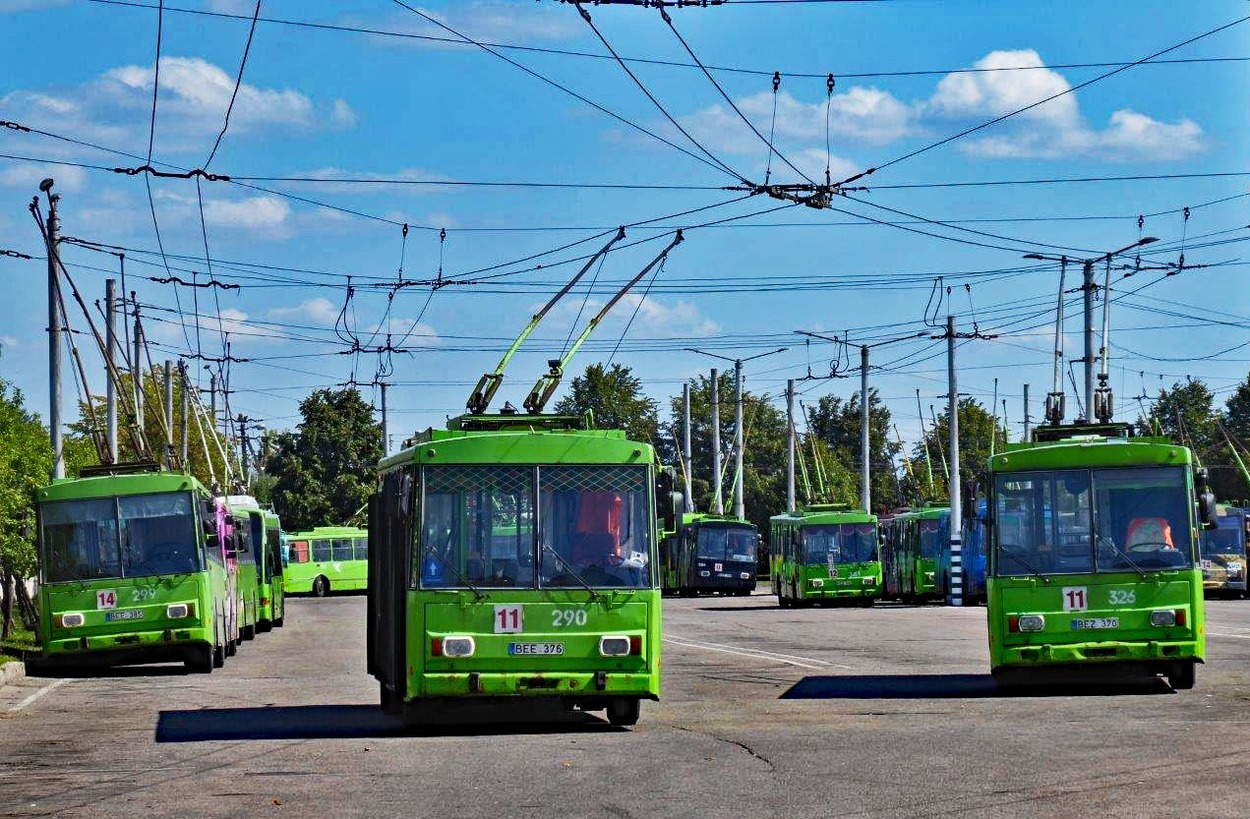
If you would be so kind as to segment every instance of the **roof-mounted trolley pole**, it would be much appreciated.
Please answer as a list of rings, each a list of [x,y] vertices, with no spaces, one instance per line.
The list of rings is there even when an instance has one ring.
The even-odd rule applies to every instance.
[[[531,414],[540,414],[551,397],[560,384],[565,367],[588,337],[616,304],[643,278],[666,257],[671,250],[683,241],[683,232],[679,229],[667,247],[617,292],[591,320],[561,359],[548,361],[550,370],[540,378],[524,401],[524,409]]]
[[[547,302],[545,306],[533,317],[501,359],[495,370],[482,376],[477,384],[466,405],[471,414],[484,414],[503,380],[504,370],[521,345],[532,333],[547,314],[580,280],[600,258],[604,256],[614,244],[626,236],[624,228],[620,227],[615,235],[601,249],[591,256],[575,276]]]

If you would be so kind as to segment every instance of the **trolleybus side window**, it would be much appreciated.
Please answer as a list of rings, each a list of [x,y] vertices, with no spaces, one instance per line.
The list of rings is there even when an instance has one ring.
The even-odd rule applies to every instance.
[[[540,535],[543,547],[542,582],[544,586],[579,586],[584,582],[594,586],[639,588],[651,586],[650,535],[651,527],[647,468],[639,466],[548,466],[540,469]]]
[[[300,564],[310,562],[310,550],[308,541],[291,541],[289,544],[289,563]]]
[[[311,540],[311,554],[313,562],[327,562],[331,560],[331,542],[329,539],[321,538]]]
[[[196,534],[190,495],[183,492],[133,496],[123,496],[118,499],[118,509],[121,525],[122,568],[124,576],[147,576],[196,572],[200,569],[199,540]]]
[[[52,582],[120,576],[115,501],[110,499],[66,501],[43,504],[41,508],[42,534],[46,580]]]
[[[331,549],[331,559],[336,562],[349,561],[353,559],[353,549],[352,540],[345,538],[340,538],[330,541]]]
[[[353,559],[358,560],[368,560],[368,540],[365,538],[357,538],[353,540]]]
[[[949,541],[949,518],[944,516],[936,519],[919,520],[920,553],[918,557],[928,560],[934,560],[940,555]]]
[[[1179,467],[1095,469],[1097,540],[1097,563],[1099,571],[1127,571],[1172,568],[1190,565],[1193,559],[1185,470]]]

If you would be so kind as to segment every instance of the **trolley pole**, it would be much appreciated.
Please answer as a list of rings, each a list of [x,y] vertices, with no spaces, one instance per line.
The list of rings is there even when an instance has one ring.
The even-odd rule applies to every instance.
[[[861,345],[861,352],[861,505],[865,511],[871,513],[870,462],[870,413],[868,387],[869,355],[869,349],[868,345]]]
[[[788,513],[796,512],[795,458],[796,452],[796,438],[794,418],[794,379],[788,379],[786,390],[787,414],[788,428],[786,509]]]
[[[49,211],[47,222],[48,296],[49,367],[50,391],[49,430],[54,459],[51,477],[55,479],[65,478],[65,469],[61,420],[62,391],[61,376],[61,320],[59,312],[60,293],[58,268],[59,258],[59,240],[60,222],[58,212],[59,194],[51,194],[52,179],[46,179],[39,188],[48,195]]]
[[[722,489],[721,466],[720,423],[718,372],[717,368],[711,368],[711,413],[713,470],[713,501],[715,514],[723,516],[724,510]]]
[[[1023,384],[1024,424],[1023,441],[1028,442],[1031,438],[1031,423],[1029,393],[1029,384]]]
[[[949,478],[950,498],[950,606],[963,606],[962,531],[962,512],[960,486],[960,463],[958,409],[958,392],[956,362],[956,342],[955,317],[948,314],[947,327],[949,399],[948,422],[950,437],[950,474]]]
[[[387,394],[389,383],[380,380],[379,384],[381,400],[381,419],[382,449],[384,458],[389,455],[389,433],[387,403]]]
[[[174,417],[173,402],[173,390],[172,361],[167,358],[164,362],[164,406],[166,439],[165,468],[168,470],[173,468],[174,445],[173,421]]]
[[[1086,421],[1092,423],[1094,419],[1093,406],[1095,384],[1094,313],[1093,299],[1096,288],[1093,262],[1088,260],[1084,264],[1083,287],[1084,325],[1084,353],[1085,395]]]
[[[180,465],[183,470],[189,471],[188,461],[189,455],[189,421],[190,399],[189,383],[186,362],[180,359],[178,364],[181,395],[180,443],[181,441]]]
[[[734,362],[735,380],[735,469],[734,492],[734,517],[740,520],[745,519],[744,498],[744,434],[742,374],[742,361]]]
[[[692,442],[690,385],[687,381],[683,386],[683,443],[682,456],[684,468],[684,501],[686,512],[694,511],[692,485]]]
[[[116,464],[119,458],[118,445],[118,425],[117,386],[114,375],[117,371],[117,310],[116,279],[106,279],[106,354],[108,361],[106,368],[106,432],[110,463]]]

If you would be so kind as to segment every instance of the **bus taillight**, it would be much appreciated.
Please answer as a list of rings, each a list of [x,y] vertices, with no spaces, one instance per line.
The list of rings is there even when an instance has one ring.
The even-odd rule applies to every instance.
[[[642,649],[642,637],[639,635],[634,635],[630,637],[630,655],[640,656]]]
[[[443,654],[442,638],[434,637],[431,641],[431,656],[436,657],[441,657]]]

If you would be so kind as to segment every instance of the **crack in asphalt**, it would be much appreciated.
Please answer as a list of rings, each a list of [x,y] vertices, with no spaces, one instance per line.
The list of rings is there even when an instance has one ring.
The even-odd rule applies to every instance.
[[[742,741],[719,735],[713,732],[701,730],[692,727],[669,723],[665,723],[666,727],[679,731],[707,736],[717,741],[734,746],[747,753],[767,766],[770,773],[777,773],[777,767],[773,761],[756,750],[748,744]]]

